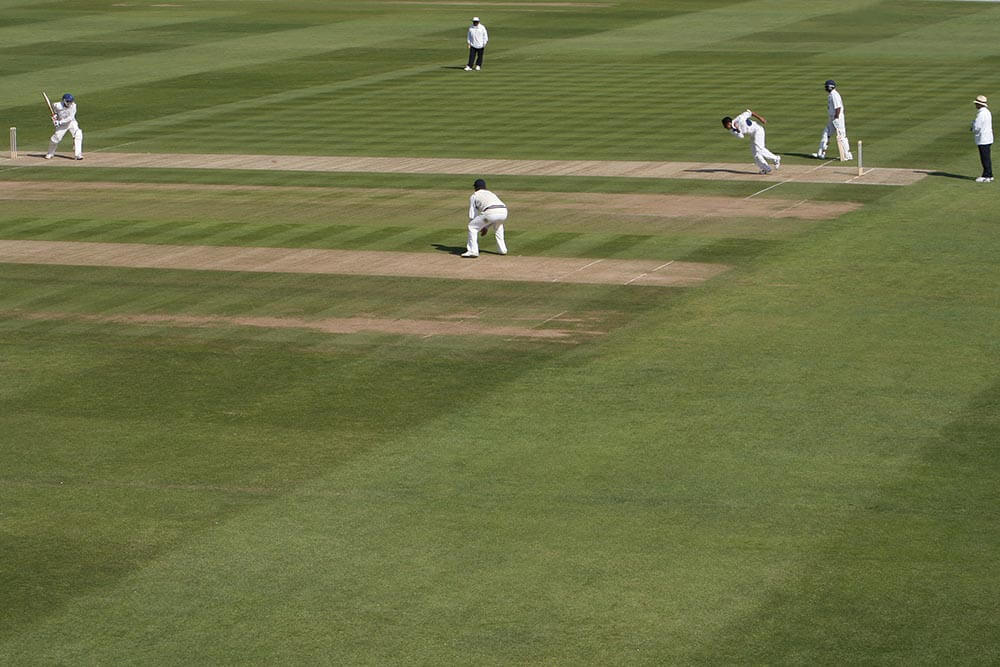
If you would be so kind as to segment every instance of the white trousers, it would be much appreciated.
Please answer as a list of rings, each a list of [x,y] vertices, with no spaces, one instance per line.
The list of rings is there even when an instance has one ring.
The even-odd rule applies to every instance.
[[[82,157],[82,152],[83,132],[75,120],[65,127],[57,127],[50,139],[50,144],[48,152],[50,156],[54,154],[59,143],[68,131],[74,139],[74,153],[76,157]]]
[[[843,136],[848,146],[850,145],[846,133],[846,126],[843,119],[835,119],[829,121],[822,133],[819,145],[819,153],[825,154],[828,146],[830,137],[841,135]]]
[[[468,231],[467,252],[475,255],[479,254],[478,238],[480,231],[494,225],[495,236],[498,250],[501,254],[507,254],[507,247],[505,243],[503,222],[507,219],[508,213],[507,208],[498,208],[489,210],[473,218],[468,225]]]
[[[769,170],[768,159],[775,165],[779,160],[778,156],[767,149],[765,145],[765,131],[759,126],[750,138],[750,148],[752,157],[758,168],[765,171]]]

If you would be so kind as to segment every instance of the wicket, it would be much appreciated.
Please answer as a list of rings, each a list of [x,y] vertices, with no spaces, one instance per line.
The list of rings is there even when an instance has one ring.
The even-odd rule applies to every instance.
[[[10,141],[10,159],[17,159],[17,148],[16,127],[10,127],[9,131]]]
[[[863,175],[863,161],[862,146],[862,142],[859,138],[858,143],[858,175],[859,177]]]

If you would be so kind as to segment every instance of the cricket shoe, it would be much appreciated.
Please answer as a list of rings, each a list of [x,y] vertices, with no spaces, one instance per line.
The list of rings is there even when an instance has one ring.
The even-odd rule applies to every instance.
[[[481,66],[478,66],[478,64],[475,68],[476,71],[481,71]]]
[[[466,71],[472,71],[472,68],[468,66],[467,66],[463,69]]]
[[[989,178],[980,176],[982,177],[980,177],[975,178],[976,182],[983,183],[988,182],[991,180]]]
[[[845,159],[845,161],[852,161],[854,158],[852,153],[848,153]]]
[[[477,258],[480,256],[476,253],[471,253],[467,251],[459,255],[463,258]]]
[[[761,169],[759,173],[763,175],[768,175],[772,173],[772,169],[768,167],[768,168]]]
[[[810,155],[813,157],[819,159],[824,159],[826,158],[825,153],[817,152],[815,152]]]
[[[50,154],[48,154],[44,156],[44,159],[49,160],[53,159],[54,156]]]
[[[775,169],[779,169],[781,165],[781,158],[777,156],[774,162],[774,167]]]

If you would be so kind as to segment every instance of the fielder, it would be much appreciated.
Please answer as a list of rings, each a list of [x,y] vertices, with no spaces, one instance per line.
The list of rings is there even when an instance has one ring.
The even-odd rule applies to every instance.
[[[76,120],[77,107],[73,95],[65,93],[60,101],[55,102],[52,106],[53,114],[52,118],[55,129],[53,134],[50,138],[50,144],[45,159],[52,159],[59,143],[68,131],[73,138],[75,160],[83,160],[82,152],[83,132]]]
[[[481,233],[484,237],[489,227],[494,227],[499,254],[507,255],[507,248],[504,237],[504,222],[507,218],[508,212],[506,205],[492,192],[486,189],[486,182],[482,179],[477,179],[474,183],[474,193],[470,198],[467,250],[460,256],[466,258],[475,258],[479,257],[478,237]]]
[[[752,158],[762,174],[770,174],[772,169],[767,160],[771,161],[775,169],[780,168],[781,158],[767,149],[765,145],[765,131],[763,126],[767,120],[748,109],[734,118],[727,116],[722,119],[723,126],[738,138],[749,137]]]
[[[850,150],[850,144],[846,132],[846,122],[842,97],[836,89],[836,82],[828,79],[824,84],[825,89],[828,93],[828,123],[824,129],[820,141],[818,151],[811,155],[816,158],[825,159],[830,136],[835,135],[841,161],[853,160],[853,155]]]

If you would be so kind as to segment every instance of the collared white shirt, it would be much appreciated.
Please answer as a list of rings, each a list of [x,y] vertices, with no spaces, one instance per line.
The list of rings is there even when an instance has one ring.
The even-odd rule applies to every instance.
[[[485,212],[488,208],[506,208],[505,204],[501,201],[497,195],[486,189],[480,189],[473,194],[470,198],[469,216],[470,220]]]
[[[474,48],[483,48],[487,45],[488,39],[488,33],[486,27],[481,23],[469,27],[467,39],[469,45]]]
[[[993,143],[992,116],[988,108],[984,107],[980,107],[977,112],[972,124],[972,128],[976,145],[985,145]]]
[[[840,118],[844,118],[845,110],[843,104],[842,97],[836,89],[834,89],[829,92],[828,99],[828,115],[830,120],[835,119],[836,109],[841,108]]]

